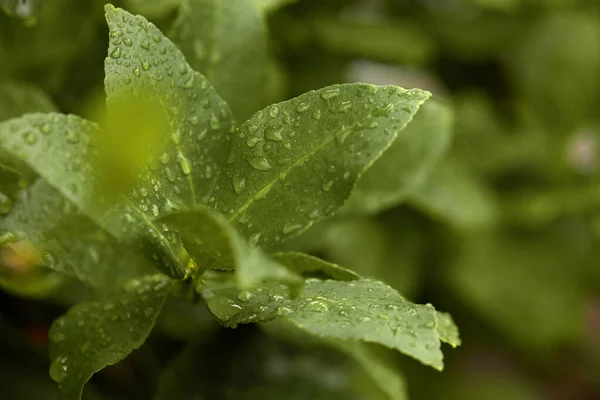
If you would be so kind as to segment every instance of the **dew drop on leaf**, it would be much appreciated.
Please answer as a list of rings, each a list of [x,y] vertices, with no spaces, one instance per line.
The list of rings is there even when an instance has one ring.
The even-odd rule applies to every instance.
[[[252,156],[248,158],[248,162],[250,166],[257,170],[263,171],[267,171],[271,169],[272,169],[272,167],[269,161],[263,156]]]

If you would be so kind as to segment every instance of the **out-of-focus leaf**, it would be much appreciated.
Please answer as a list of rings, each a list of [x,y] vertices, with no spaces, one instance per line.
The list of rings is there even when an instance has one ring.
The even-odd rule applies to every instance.
[[[469,230],[478,229],[490,226],[496,223],[498,216],[496,200],[492,193],[479,178],[454,159],[446,159],[438,164],[424,185],[409,196],[409,204],[437,219],[439,219],[460,230]]]
[[[429,37],[417,26],[405,21],[400,23],[388,22],[368,22],[345,20],[337,18],[319,17],[312,22],[318,40],[330,51],[356,57],[403,64],[421,64],[431,59],[436,47]]]
[[[94,373],[125,358],[128,354],[142,345],[152,329],[172,286],[172,281],[162,275],[150,275],[139,279],[131,280],[125,286],[122,294],[115,296],[110,301],[78,304],[54,322],[49,334],[51,340],[50,353],[51,358],[50,373],[51,378],[56,381],[65,400],[80,400],[83,387]]]
[[[173,40],[185,55],[192,68],[205,75],[231,107],[236,120],[245,121],[254,113],[268,104],[272,98],[271,87],[268,82],[274,78],[270,66],[272,62],[268,49],[266,24],[263,15],[255,4],[255,0],[182,0],[182,6],[172,32]]]
[[[319,337],[348,340],[350,339],[378,343],[397,350],[437,369],[443,368],[440,338],[437,328],[435,309],[430,305],[416,305],[405,300],[392,288],[378,281],[358,280],[348,282],[328,280],[308,279],[302,293],[298,298],[291,299],[282,285],[265,283],[264,287],[242,292],[229,282],[220,282],[216,280],[208,280],[197,287],[207,302],[209,309],[225,326],[234,327],[242,323],[267,321],[280,317],[285,318],[303,330]]]
[[[480,234],[469,238],[460,249],[460,254],[448,267],[448,277],[456,295],[463,299],[465,305],[473,309],[483,318],[491,322],[512,340],[528,348],[543,348],[574,339],[582,327],[582,309],[585,296],[585,270],[582,258],[570,243],[559,236],[552,237],[548,235],[532,237],[509,236],[505,234]]]
[[[0,0],[0,8],[4,9],[9,15],[14,15],[22,19],[28,20],[34,18],[43,4],[45,0]]]
[[[214,202],[209,199],[209,205],[225,213],[244,236],[263,246],[272,245],[299,234],[316,222],[332,215],[350,195],[356,181],[394,140],[430,94],[419,90],[405,90],[394,86],[379,87],[363,84],[345,84],[308,92],[294,99],[273,105],[259,112],[239,128],[232,141],[232,150],[215,189]]]
[[[600,49],[597,45],[597,39],[600,35],[600,18],[597,14],[581,10],[556,13],[552,13],[543,18],[532,29],[529,35],[523,40],[517,53],[511,58],[512,76],[517,89],[528,103],[537,118],[543,121],[545,128],[564,134],[575,128],[594,112],[600,86]]]
[[[206,343],[196,342],[187,346],[168,366],[160,380],[155,400],[183,400],[198,396],[228,400],[239,399],[254,399],[277,400],[283,398],[297,400],[313,399],[322,400],[348,399],[353,400],[401,400],[402,397],[385,397],[371,384],[367,368],[377,366],[376,360],[369,358],[370,354],[363,354],[359,364],[342,353],[322,344],[297,347],[273,337],[269,337],[262,334],[237,338],[230,335],[221,335]],[[214,355],[230,354],[238,361],[230,365],[227,357]],[[207,358],[214,359],[213,363],[206,364]]]
[[[439,160],[447,150],[450,144],[451,135],[452,115],[451,110],[443,104],[438,102],[428,101],[420,109],[410,124],[402,130],[390,147],[359,180],[354,191],[343,208],[341,212],[356,213],[376,213],[400,204],[410,192],[414,191],[425,182]]]
[[[56,107],[48,95],[38,88],[28,83],[14,82],[0,82],[0,121],[18,117],[29,112],[52,112],[56,111]]]
[[[254,2],[261,11],[265,13],[269,13],[275,11],[280,8],[284,7],[288,5],[296,2],[298,0],[254,0]]]

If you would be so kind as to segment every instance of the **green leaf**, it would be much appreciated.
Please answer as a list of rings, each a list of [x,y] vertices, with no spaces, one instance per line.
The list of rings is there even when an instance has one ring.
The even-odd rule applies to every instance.
[[[458,330],[450,314],[442,312],[436,312],[436,319],[437,329],[440,336],[441,341],[449,344],[453,347],[461,346],[461,341]]]
[[[162,275],[150,275],[140,279],[131,280],[124,288],[122,294],[115,296],[109,301],[78,304],[53,323],[49,335],[51,340],[50,351],[51,360],[50,377],[57,382],[64,400],[80,399],[83,387],[94,373],[121,360],[143,344],[152,329],[172,286],[172,281]]]
[[[345,84],[309,92],[291,100],[273,105],[259,112],[241,126],[232,140],[232,149],[209,204],[214,208],[225,213],[243,235],[262,246],[269,246],[301,233],[314,223],[332,215],[348,198],[358,178],[390,145],[416,112],[419,106],[429,97],[429,93],[418,90],[406,90],[392,86],[380,87],[364,84]]]
[[[452,159],[447,159],[439,163],[425,184],[409,196],[409,203],[423,212],[443,221],[456,228],[462,230],[478,229],[490,226],[497,222],[498,212],[496,201],[492,193],[476,175],[470,173],[462,164]]]
[[[400,387],[389,374],[383,378],[374,376],[373,372],[392,374],[396,380],[401,378],[392,370],[386,370],[379,360],[363,348],[353,347],[358,356],[348,355],[322,343],[303,343],[295,345],[274,336],[246,331],[238,334],[221,334],[206,342],[192,342],[168,365],[160,380],[155,400],[186,399],[201,396],[226,400],[254,399],[277,400],[284,398],[298,400],[312,399],[325,400],[401,400],[402,391],[389,396],[383,395],[386,389],[371,382],[378,379],[388,384],[388,393]],[[213,362],[207,363],[207,358]]]
[[[243,323],[268,321],[280,317],[286,318],[300,328],[316,336],[333,339],[351,339],[377,343],[395,349],[437,369],[443,369],[442,356],[440,348],[440,336],[437,330],[436,311],[431,305],[416,305],[405,300],[392,288],[378,281],[366,280],[357,280],[348,282],[328,280],[308,279],[300,297],[292,299],[286,293],[284,286],[272,282],[254,290],[240,292],[236,286],[226,280],[220,282],[214,279],[199,285],[198,289],[205,299],[211,312],[227,327],[233,327]]]
[[[94,149],[92,143],[93,137],[100,132],[98,126],[75,116],[59,114],[29,114],[0,124],[0,147],[14,156],[25,162],[53,187],[59,191],[67,200],[81,209],[94,221],[116,238],[124,238],[128,234],[129,244],[133,246],[133,233],[145,232],[143,243],[152,243],[145,248],[153,258],[162,257],[158,266],[173,276],[181,277],[185,274],[175,254],[164,237],[164,233],[154,226],[142,211],[143,207],[137,208],[132,201],[126,201],[107,211],[107,200],[99,200],[91,159]],[[156,246],[161,252],[157,254]]]
[[[410,124],[402,130],[390,147],[359,180],[354,191],[343,208],[341,212],[358,213],[376,213],[396,206],[406,199],[407,195],[425,183],[435,166],[448,149],[450,144],[452,121],[452,113],[449,107],[439,102],[427,101],[420,109]]]
[[[30,242],[43,254],[46,265],[53,270],[72,276],[89,285],[102,290],[113,290],[131,278],[152,271],[152,265],[132,248],[118,242],[110,235],[101,229],[92,221],[80,212],[75,205],[66,199],[46,182],[38,180],[33,186],[21,193],[20,199],[9,216],[2,221],[2,227],[22,240]]]
[[[266,24],[263,15],[255,4],[255,0],[183,0],[178,17],[174,24],[172,36],[174,41],[185,55],[193,69],[200,72],[206,76],[231,107],[237,120],[244,121],[261,108],[269,104],[271,94],[268,82],[273,76],[270,66],[272,62],[268,49]]]
[[[176,212],[161,218],[160,222],[177,231],[181,236],[187,250],[197,264],[201,273],[207,268],[237,271],[235,275],[237,284],[242,288],[249,288],[255,286],[265,280],[284,282],[294,286],[301,284],[302,280],[280,264],[266,255],[258,248],[248,245],[230,225],[222,215],[210,210],[196,209]]]
[[[290,270],[302,275],[306,275],[316,277],[322,277],[345,281],[360,279],[359,275],[352,271],[310,255],[297,252],[281,252],[270,255],[276,260],[285,266]]]
[[[28,83],[12,82],[0,82],[0,121],[18,117],[29,112],[52,112],[56,111],[56,107],[48,95],[38,88]]]
[[[510,235],[500,232],[474,235],[462,244],[459,255],[443,268],[447,272],[452,289],[466,305],[519,345],[530,350],[537,349],[544,350],[578,338],[583,328],[583,309],[588,287],[587,268],[589,261],[581,250],[582,244],[578,235],[573,235],[573,231],[568,230],[561,234],[536,232],[532,235]]]

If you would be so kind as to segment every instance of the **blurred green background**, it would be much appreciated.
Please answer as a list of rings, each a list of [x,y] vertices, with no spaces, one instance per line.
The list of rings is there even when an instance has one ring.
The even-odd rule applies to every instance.
[[[384,353],[406,376],[411,399],[477,400],[600,399],[600,177],[599,172],[600,106],[600,2],[596,0],[293,0],[283,1],[256,0],[264,7],[271,7],[268,17],[271,49],[277,61],[279,100],[335,83],[357,81],[427,89],[453,109],[451,148],[415,192],[373,215],[343,216],[319,225],[285,246],[311,253],[382,280],[413,301],[431,304],[452,314],[461,331],[464,346],[446,353],[446,371],[438,373],[396,353]],[[286,358],[297,398],[348,398],[353,398],[342,386],[361,381],[339,356],[315,350],[297,355],[296,348],[249,326],[226,332],[216,325],[203,307],[169,302],[150,341],[126,360],[96,375],[84,397],[114,399],[151,398],[159,375],[182,347],[186,346],[178,362],[195,354],[195,385],[206,384],[206,398],[279,398],[267,390],[269,377],[259,372]],[[15,16],[0,12],[0,121],[28,112],[53,110],[89,116],[89,105],[103,89],[103,61],[108,41],[101,0],[0,0]],[[39,269],[15,278],[4,264],[0,269],[0,399],[57,399],[59,394],[47,374],[47,327],[69,305],[92,296],[85,289]],[[113,4],[144,15],[167,33],[175,16],[179,0],[120,0]],[[0,195],[0,213],[10,213],[10,195]],[[210,360],[230,374],[218,374],[200,360]]]

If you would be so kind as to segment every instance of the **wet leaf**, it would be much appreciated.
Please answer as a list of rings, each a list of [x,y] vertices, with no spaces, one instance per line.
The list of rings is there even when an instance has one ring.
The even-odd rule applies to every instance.
[[[423,184],[432,172],[437,163],[449,148],[451,136],[452,116],[451,109],[442,103],[429,101],[421,107],[411,123],[401,131],[390,147],[364,174],[358,182],[356,188],[343,208],[342,212],[353,213],[376,213],[396,206],[406,199],[407,195]]]
[[[50,376],[58,384],[64,400],[73,400],[80,399],[83,387],[94,373],[121,360],[144,343],[155,323],[157,317],[170,291],[173,282],[163,275],[151,275],[129,281],[121,294],[113,297],[110,301],[78,304],[53,323],[49,335],[51,340],[50,351],[52,362],[50,366]]]
[[[308,279],[300,297],[292,299],[286,294],[285,286],[277,284],[269,284],[253,290],[241,292],[230,281],[208,280],[197,288],[207,301],[208,307],[224,326],[233,327],[243,323],[268,321],[279,317],[286,318],[298,327],[316,336],[334,339],[352,339],[378,343],[397,350],[437,369],[443,368],[440,340],[440,334],[437,329],[436,310],[430,305],[419,305],[406,301],[392,288],[378,281],[366,280],[357,280],[348,282],[328,280]],[[444,326],[443,338],[447,338],[448,327]]]
[[[215,189],[213,201],[208,201],[212,207],[226,214],[242,234],[262,246],[272,245],[301,233],[314,223],[330,216],[346,201],[359,177],[390,145],[416,112],[419,106],[429,97],[429,93],[418,90],[406,90],[392,86],[380,87],[364,84],[345,84],[309,92],[291,100],[273,105],[259,112],[239,128],[232,141],[232,149]]]
[[[2,222],[1,226],[20,240],[25,240],[35,246],[42,256],[44,264],[54,270],[76,278],[84,283],[103,291],[112,291],[132,277],[153,271],[152,264],[134,249],[118,242],[115,238],[100,228],[91,220],[79,211],[75,205],[65,198],[45,181],[39,179],[33,186],[22,192],[19,200],[11,213]]]
[[[267,82],[275,77],[270,68],[272,61],[268,49],[266,21],[253,0],[183,0],[178,17],[174,25],[171,37],[185,55],[193,69],[205,75],[231,107],[237,120],[244,121],[254,113],[268,104],[270,99],[270,86]]]

